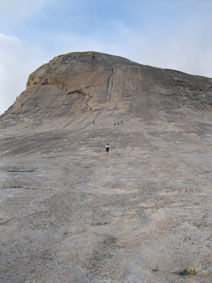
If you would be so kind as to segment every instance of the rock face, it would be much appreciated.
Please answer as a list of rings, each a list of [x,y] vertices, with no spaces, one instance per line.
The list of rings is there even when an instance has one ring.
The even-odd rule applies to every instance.
[[[212,174],[212,79],[198,76],[192,76],[178,71],[155,68],[138,64],[120,57],[93,52],[71,53],[59,56],[42,66],[29,76],[26,89],[0,119],[0,251],[0,282],[7,282],[148,282],[211,282],[212,278],[212,213],[211,208],[212,196],[211,192]],[[106,156],[105,145],[110,142],[110,153]]]
[[[30,75],[27,84],[27,90],[22,93],[18,98],[15,104],[8,110],[6,114],[19,120],[28,118],[36,119],[37,124],[39,120],[57,118],[64,118],[70,122],[75,118],[80,120],[80,117],[84,119],[93,118],[103,112],[112,115],[116,112],[131,114],[135,117],[140,117],[148,119],[158,119],[162,111],[172,111],[181,107],[185,104],[194,106],[199,109],[211,107],[212,103],[212,79],[197,76],[193,76],[177,71],[167,70],[141,65],[120,57],[98,53],[90,52],[84,53],[71,53],[56,57],[47,64],[44,65]]]

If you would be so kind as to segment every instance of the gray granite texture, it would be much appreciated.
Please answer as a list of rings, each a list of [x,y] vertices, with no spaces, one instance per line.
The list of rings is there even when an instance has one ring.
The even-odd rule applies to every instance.
[[[181,72],[144,66],[120,57],[93,52],[61,54],[31,74],[27,83],[27,89],[18,97],[16,101],[0,118],[0,282],[5,283],[13,282],[18,283],[28,282],[50,283],[74,282],[115,283],[121,282],[132,283],[176,283],[181,282],[212,283],[212,116],[211,112],[212,98],[212,79],[189,75]],[[105,153],[105,144],[110,142],[110,154]]]

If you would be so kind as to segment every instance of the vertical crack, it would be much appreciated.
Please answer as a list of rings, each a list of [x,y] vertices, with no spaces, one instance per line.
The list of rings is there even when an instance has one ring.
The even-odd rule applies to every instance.
[[[115,68],[112,68],[109,75],[107,82],[106,91],[106,101],[110,100],[109,99],[109,87],[112,75],[113,75],[114,69]]]

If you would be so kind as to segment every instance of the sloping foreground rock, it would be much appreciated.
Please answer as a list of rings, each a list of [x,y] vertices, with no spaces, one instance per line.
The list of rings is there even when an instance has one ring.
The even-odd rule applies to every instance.
[[[212,79],[185,74],[177,71],[160,69],[141,65],[119,57],[93,52],[72,53],[56,57],[29,76],[26,89],[0,119],[0,278],[0,282],[166,282],[212,282],[212,213],[211,209],[212,195],[212,119],[211,112],[212,90]],[[105,145],[109,141],[111,148],[109,156],[105,155]]]

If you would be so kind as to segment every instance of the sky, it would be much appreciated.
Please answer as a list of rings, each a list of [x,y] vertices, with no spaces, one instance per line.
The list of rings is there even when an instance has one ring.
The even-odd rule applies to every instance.
[[[0,0],[0,115],[15,102],[15,100],[26,87],[27,77],[41,65],[58,55],[76,51],[96,51],[125,57],[142,64],[178,70],[196,75],[212,77],[212,16],[212,0]]]

